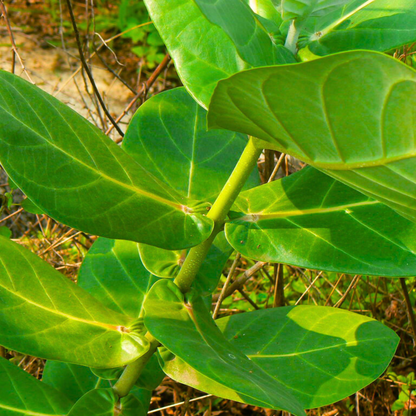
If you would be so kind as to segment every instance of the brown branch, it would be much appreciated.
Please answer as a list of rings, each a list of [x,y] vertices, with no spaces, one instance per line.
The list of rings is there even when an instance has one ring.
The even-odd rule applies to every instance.
[[[416,323],[413,308],[408,292],[405,278],[399,278],[405,300],[407,308],[408,316],[412,329],[413,333],[413,345],[416,346]]]
[[[89,79],[95,94],[104,112],[121,137],[125,136],[123,132],[120,128],[109,112],[95,83],[94,79],[87,62],[83,53],[81,40],[74,14],[71,2],[71,0],[67,0],[68,9],[70,14],[71,21],[74,31],[81,62],[84,69]]]
[[[122,113],[116,120],[117,123],[121,121],[121,120],[128,112],[133,106],[139,98],[147,92],[155,82],[159,76],[167,67],[169,63],[171,58],[167,53],[164,58],[146,82],[142,86],[137,94]],[[113,127],[111,126],[106,132],[107,135],[112,131]],[[122,138],[120,138],[114,141],[119,144],[122,140]]]

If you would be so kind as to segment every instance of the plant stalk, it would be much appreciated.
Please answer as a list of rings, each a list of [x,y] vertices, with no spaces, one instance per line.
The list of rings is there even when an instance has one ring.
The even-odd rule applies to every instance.
[[[188,254],[179,273],[174,282],[184,294],[189,291],[198,271],[208,252],[216,236],[221,230],[227,215],[230,209],[256,164],[261,153],[261,149],[256,148],[251,137],[247,145],[231,175],[207,215],[210,218],[214,221],[214,228],[212,233],[208,239],[199,245],[191,249]]]
[[[146,337],[150,342],[150,348],[144,355],[140,357],[135,361],[127,365],[121,376],[113,387],[114,392],[121,398],[127,396],[141,374],[145,366],[150,359],[156,351],[160,344],[150,333],[146,333]]]
[[[174,282],[184,294],[189,291],[198,271],[204,260],[216,236],[223,226],[226,216],[256,164],[261,153],[261,149],[257,149],[254,145],[252,137],[248,143],[231,175],[207,215],[210,218],[214,221],[214,228],[212,233],[209,238],[202,243],[190,250],[177,277]],[[112,389],[120,397],[126,397],[142,372],[145,366],[157,349],[160,344],[149,332],[145,335],[150,342],[150,348],[148,352],[126,367],[123,373]]]

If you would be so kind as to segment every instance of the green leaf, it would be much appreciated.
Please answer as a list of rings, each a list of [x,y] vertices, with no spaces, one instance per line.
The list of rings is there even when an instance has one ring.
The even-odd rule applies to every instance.
[[[320,407],[340,400],[358,391],[378,378],[384,371],[395,353],[399,340],[398,336],[392,330],[378,322],[365,316],[334,308],[315,306],[293,306],[262,310],[235,315],[220,319],[216,322],[227,340],[271,376],[284,383],[304,408]]]
[[[43,381],[57,389],[75,402],[91,390],[98,388],[110,388],[111,384],[107,381],[102,379],[93,372],[103,372],[112,370],[100,370],[90,369],[86,367],[53,361],[48,361],[43,372]],[[153,389],[160,383],[164,376],[157,359],[154,355],[146,366],[138,381],[131,391],[131,395],[121,401],[124,412],[131,408],[132,414],[136,416],[146,415],[149,407]],[[117,371],[117,376],[119,376],[123,369],[122,368]],[[118,377],[109,379],[117,379]],[[122,413],[126,415],[130,413]],[[135,399],[132,399],[133,395]]]
[[[221,232],[216,237],[208,253],[197,274],[194,285],[202,296],[206,296],[212,293],[217,287],[219,279],[227,261],[233,251],[233,249],[227,241],[223,232]],[[162,278],[173,278],[177,276],[187,253],[187,250],[179,251],[170,251],[164,250],[151,246],[140,244],[140,255],[144,265],[152,274]]]
[[[187,374],[183,373],[180,381],[193,387],[200,389],[198,374],[203,374],[212,384],[208,383],[201,386],[209,393],[215,390],[222,397],[218,390],[219,385],[224,388],[224,392],[231,392],[231,399],[268,408],[283,409],[300,416],[305,414],[302,408],[284,385],[268,375],[228,342],[219,331],[200,297],[192,298],[186,303],[183,295],[174,283],[168,280],[161,280],[155,284],[145,300],[145,323],[151,334],[159,340],[167,349],[189,365],[193,371]],[[170,361],[174,365],[176,358]]]
[[[210,106],[209,119],[210,126],[226,128],[250,134],[261,139],[257,145],[273,148],[291,154],[365,194],[389,206],[412,221],[416,221],[416,146],[412,133],[415,129],[416,85],[416,72],[393,58],[374,52],[357,51],[339,54],[300,64],[254,69],[237,74],[219,83]]]
[[[117,406],[118,398],[111,388],[103,389],[95,389],[87,393],[78,400],[68,414],[68,416],[83,416],[87,415],[100,416],[114,416]]]
[[[73,403],[64,395],[55,389],[41,382],[33,377],[10,362],[0,357],[0,382],[1,386],[0,393],[0,413],[4,416],[20,415],[37,416],[62,416],[67,414]]]
[[[226,130],[207,130],[207,112],[194,101],[184,88],[177,88],[154,96],[145,102],[135,114],[124,137],[122,148],[149,172],[171,189],[175,189],[184,197],[199,200],[214,202],[233,170],[246,145],[247,138],[243,135]],[[246,185],[246,189],[260,184],[257,170],[252,173]]]
[[[24,211],[26,211],[33,214],[44,214],[44,211],[40,208],[32,201],[28,198],[26,198],[21,202],[20,206],[26,210]]]
[[[388,207],[364,195],[311,167],[307,167],[302,170],[283,179],[241,193],[233,208],[232,219],[226,226],[227,239],[234,248],[243,255],[260,261],[286,263],[307,268],[356,274],[365,274],[395,277],[400,276],[414,276],[416,272],[416,224],[407,220]]]
[[[281,12],[283,20],[287,20],[296,19],[301,20],[306,19],[309,17],[324,16],[338,9],[341,9],[343,5],[351,2],[351,0],[272,0]]]
[[[27,354],[49,359],[102,368],[111,368],[124,365],[136,359],[148,350],[148,343],[142,335],[132,330],[135,320],[108,309],[94,298],[28,250],[0,236],[0,344],[7,348]]]
[[[239,0],[219,0],[215,2],[207,0],[180,0],[173,2],[169,0],[144,0],[150,15],[175,62],[178,73],[183,83],[197,101],[207,107],[214,88],[218,81],[242,70],[254,67],[277,64],[295,62],[293,55],[283,46],[274,44],[266,31],[248,5]]]
[[[273,4],[272,0],[242,0],[249,5],[254,12],[262,18],[272,21],[278,28],[282,22],[281,15]],[[267,30],[269,30],[264,23],[264,21],[261,21]]]
[[[0,235],[3,236],[7,238],[11,238],[12,234],[12,232],[8,227],[4,226],[0,226]]]
[[[184,198],[155,178],[93,125],[69,108],[33,85],[10,73],[0,71],[0,161],[7,172],[26,195],[50,216],[72,227],[94,234],[112,238],[137,241],[169,249],[180,249],[196,245],[206,239],[212,228],[212,221],[205,217],[206,205]]]
[[[416,38],[416,6],[413,0],[377,0],[371,1],[359,0],[350,2],[345,8],[341,8],[339,12],[331,14],[330,18],[316,19],[310,27],[311,33],[309,33],[305,44],[312,53],[322,56],[342,51],[357,49],[364,49],[384,52],[414,42]]]
[[[80,399],[83,395],[89,391],[99,387],[111,387],[107,381],[101,380],[87,367],[56,361],[48,360],[43,371],[42,381],[47,384],[53,387],[74,402]]]
[[[139,255],[139,244],[134,242],[118,240],[112,240],[104,238],[99,238],[93,245],[87,254],[81,266],[78,278],[78,285],[88,292],[101,302],[105,306],[117,312],[136,318],[141,314],[143,300],[145,295],[157,278],[147,271],[143,265]]]

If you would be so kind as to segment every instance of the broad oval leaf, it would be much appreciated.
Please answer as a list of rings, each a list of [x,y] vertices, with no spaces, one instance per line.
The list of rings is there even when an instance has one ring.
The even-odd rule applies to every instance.
[[[132,330],[135,320],[125,315],[119,314],[107,308],[94,298],[28,250],[0,236],[0,344],[9,349],[44,358],[68,362],[92,367],[107,368],[122,366],[136,359],[147,351],[149,347],[147,340],[140,334]]]
[[[66,415],[73,404],[64,394],[46,384],[41,382],[33,377],[10,362],[0,357],[0,382],[1,386],[0,393],[0,413],[5,416],[19,416],[23,415],[32,416],[36,415],[43,416],[62,416]]]
[[[197,101],[203,106],[207,106],[213,91],[218,81],[244,69],[261,66],[295,62],[293,55],[281,45],[275,45],[269,35],[248,5],[240,0],[221,0],[214,2],[207,0],[181,0],[173,2],[169,0],[144,0],[150,15],[175,62],[178,73],[183,83]]]
[[[143,167],[171,189],[174,189],[185,198],[214,202],[233,170],[247,143],[247,137],[241,134],[226,130],[208,130],[207,123],[207,111],[196,103],[184,88],[175,88],[152,97],[141,106],[135,114],[130,123],[123,141],[122,148]],[[260,184],[257,168],[251,175],[245,185],[246,189]]]
[[[416,224],[407,220],[388,207],[376,201],[311,167],[307,167],[300,171],[280,180],[243,192],[237,200],[233,208],[232,220],[226,224],[226,235],[231,245],[243,255],[260,261],[286,263],[307,268],[356,274],[377,275],[394,277],[414,276],[416,272]]]
[[[210,106],[209,119],[211,127],[221,127],[241,131],[262,139],[258,145],[277,149],[293,155],[352,187],[389,206],[407,218],[416,221],[416,143],[413,136],[415,130],[416,86],[416,72],[393,58],[374,52],[357,51],[339,54],[295,65],[253,69],[233,76],[219,83]]]
[[[356,0],[350,2],[343,8],[327,17],[319,18],[312,22],[308,29],[309,33],[301,42],[314,54],[321,56],[349,50],[363,49],[384,52],[416,41],[416,6],[413,0]]]
[[[123,151],[97,128],[68,107],[31,84],[10,73],[0,72],[0,161],[7,172],[28,197],[47,214],[61,222],[92,234],[113,238],[137,241],[169,249],[187,248],[198,244],[208,237],[212,228],[212,221],[205,217],[206,205],[184,198],[158,180]]]
[[[212,380],[214,384],[224,386],[225,390],[233,390],[233,399],[255,405],[270,408],[287,410],[298,416],[305,414],[302,408],[286,387],[263,371],[224,338],[212,319],[201,298],[190,295],[190,300],[186,302],[183,295],[175,284],[168,280],[161,280],[155,284],[145,300],[145,324],[148,329],[167,349],[189,365],[196,373],[200,373]],[[184,383],[199,388],[198,380],[191,375]]]
[[[143,300],[148,290],[157,279],[143,265],[139,253],[139,244],[130,241],[114,240],[99,238],[92,246],[88,252],[81,266],[78,278],[78,285],[97,299],[105,306],[117,312],[136,318],[141,314]]]
[[[241,351],[266,372],[287,386],[304,408],[320,407],[340,400],[358,391],[378,378],[386,369],[396,350],[400,338],[391,329],[376,321],[365,316],[335,308],[314,306],[285,307],[268,309],[235,315],[217,320],[217,324],[227,340]]]

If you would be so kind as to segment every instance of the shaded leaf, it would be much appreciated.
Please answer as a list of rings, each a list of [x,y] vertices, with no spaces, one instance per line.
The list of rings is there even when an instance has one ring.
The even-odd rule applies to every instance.
[[[221,127],[244,132],[260,138],[257,145],[273,148],[295,156],[365,194],[389,206],[412,221],[416,221],[416,164],[415,160],[416,144],[412,133],[415,129],[416,87],[416,75],[414,70],[392,58],[375,52],[356,51],[343,53],[296,65],[253,69],[233,76],[219,83],[210,106],[209,119],[211,127]]]
[[[277,64],[295,62],[293,55],[281,45],[275,45],[264,28],[249,7],[240,0],[221,0],[214,2],[207,0],[182,0],[173,2],[169,0],[144,0],[150,15],[175,62],[178,73],[182,81],[193,97],[204,106],[208,105],[213,90],[218,81],[244,69],[253,67]]]
[[[233,251],[233,249],[227,241],[223,232],[221,232],[216,237],[208,253],[197,274],[194,284],[194,286],[202,296],[206,296],[212,293],[216,289],[223,270],[228,259]],[[170,251],[164,250],[151,246],[140,244],[140,255],[144,265],[150,272],[157,276],[164,278],[174,278],[178,274],[188,250],[178,251]]]
[[[0,235],[3,236],[7,238],[11,238],[12,234],[12,232],[8,227],[4,226],[0,226]]]
[[[178,249],[196,245],[206,239],[212,228],[212,221],[205,217],[206,204],[186,199],[159,181],[124,152],[98,129],[71,109],[33,85],[8,72],[0,72],[0,161],[7,172],[27,196],[47,214],[61,222],[89,233],[114,238],[138,241],[169,249]]]
[[[264,372],[237,349],[227,342],[216,326],[200,297],[192,298],[186,303],[183,295],[174,283],[168,280],[161,280],[155,284],[146,299],[145,304],[145,323],[150,332],[171,352],[189,365],[195,371],[183,375],[180,381],[198,389],[202,387],[206,392],[217,391],[218,385],[224,386],[224,391],[232,391],[231,399],[268,408],[283,409],[298,415],[303,415],[304,411],[285,386]],[[212,382],[213,386],[207,384],[200,386],[197,374],[202,374]],[[171,362],[175,363],[176,357]]]
[[[23,415],[62,416],[67,414],[72,405],[71,401],[57,390],[50,386],[41,382],[5,359],[0,357],[0,382],[1,386],[0,393],[0,413],[5,416],[17,415]]]
[[[284,20],[296,19],[301,20],[316,16],[324,16],[340,8],[344,5],[351,2],[351,0],[272,0],[275,5],[277,6],[281,13]]]
[[[99,416],[114,416],[117,406],[118,398],[111,388],[104,389],[100,388],[89,391],[78,400],[68,414],[68,416],[84,416],[88,415]]]
[[[305,44],[312,53],[321,56],[354,49],[363,49],[384,52],[416,41],[416,6],[413,0],[375,0],[371,2],[366,0],[350,1],[348,5],[337,12],[326,18],[316,19],[310,27],[310,33]]]
[[[0,236],[0,344],[9,349],[40,357],[95,367],[115,367],[124,365],[136,359],[148,350],[148,342],[141,334],[131,331],[135,321],[131,318],[108,309],[94,298],[28,250]]]
[[[217,320],[217,324],[229,342],[244,353],[255,363],[270,375],[286,385],[304,408],[320,407],[340,400],[356,392],[377,379],[384,371],[395,353],[399,340],[398,336],[392,330],[373,319],[336,308],[313,306],[290,306],[263,310],[235,315]]]
[[[33,214],[44,214],[44,211],[40,208],[32,201],[28,198],[26,198],[21,202],[20,206],[26,210],[24,211],[26,211]]]
[[[226,226],[227,237],[232,246],[245,256],[261,261],[285,263],[307,268],[357,274],[365,274],[395,277],[400,276],[414,276],[416,272],[416,225],[401,216],[391,209],[311,167],[307,167],[300,171],[280,180],[243,192],[234,206],[233,218]]]
[[[87,367],[61,362],[48,360],[44,368],[42,378],[42,382],[47,384],[53,387],[62,393],[71,400],[75,402],[81,398],[86,393],[96,388],[101,387],[107,388],[111,387],[107,381],[101,380]]]

